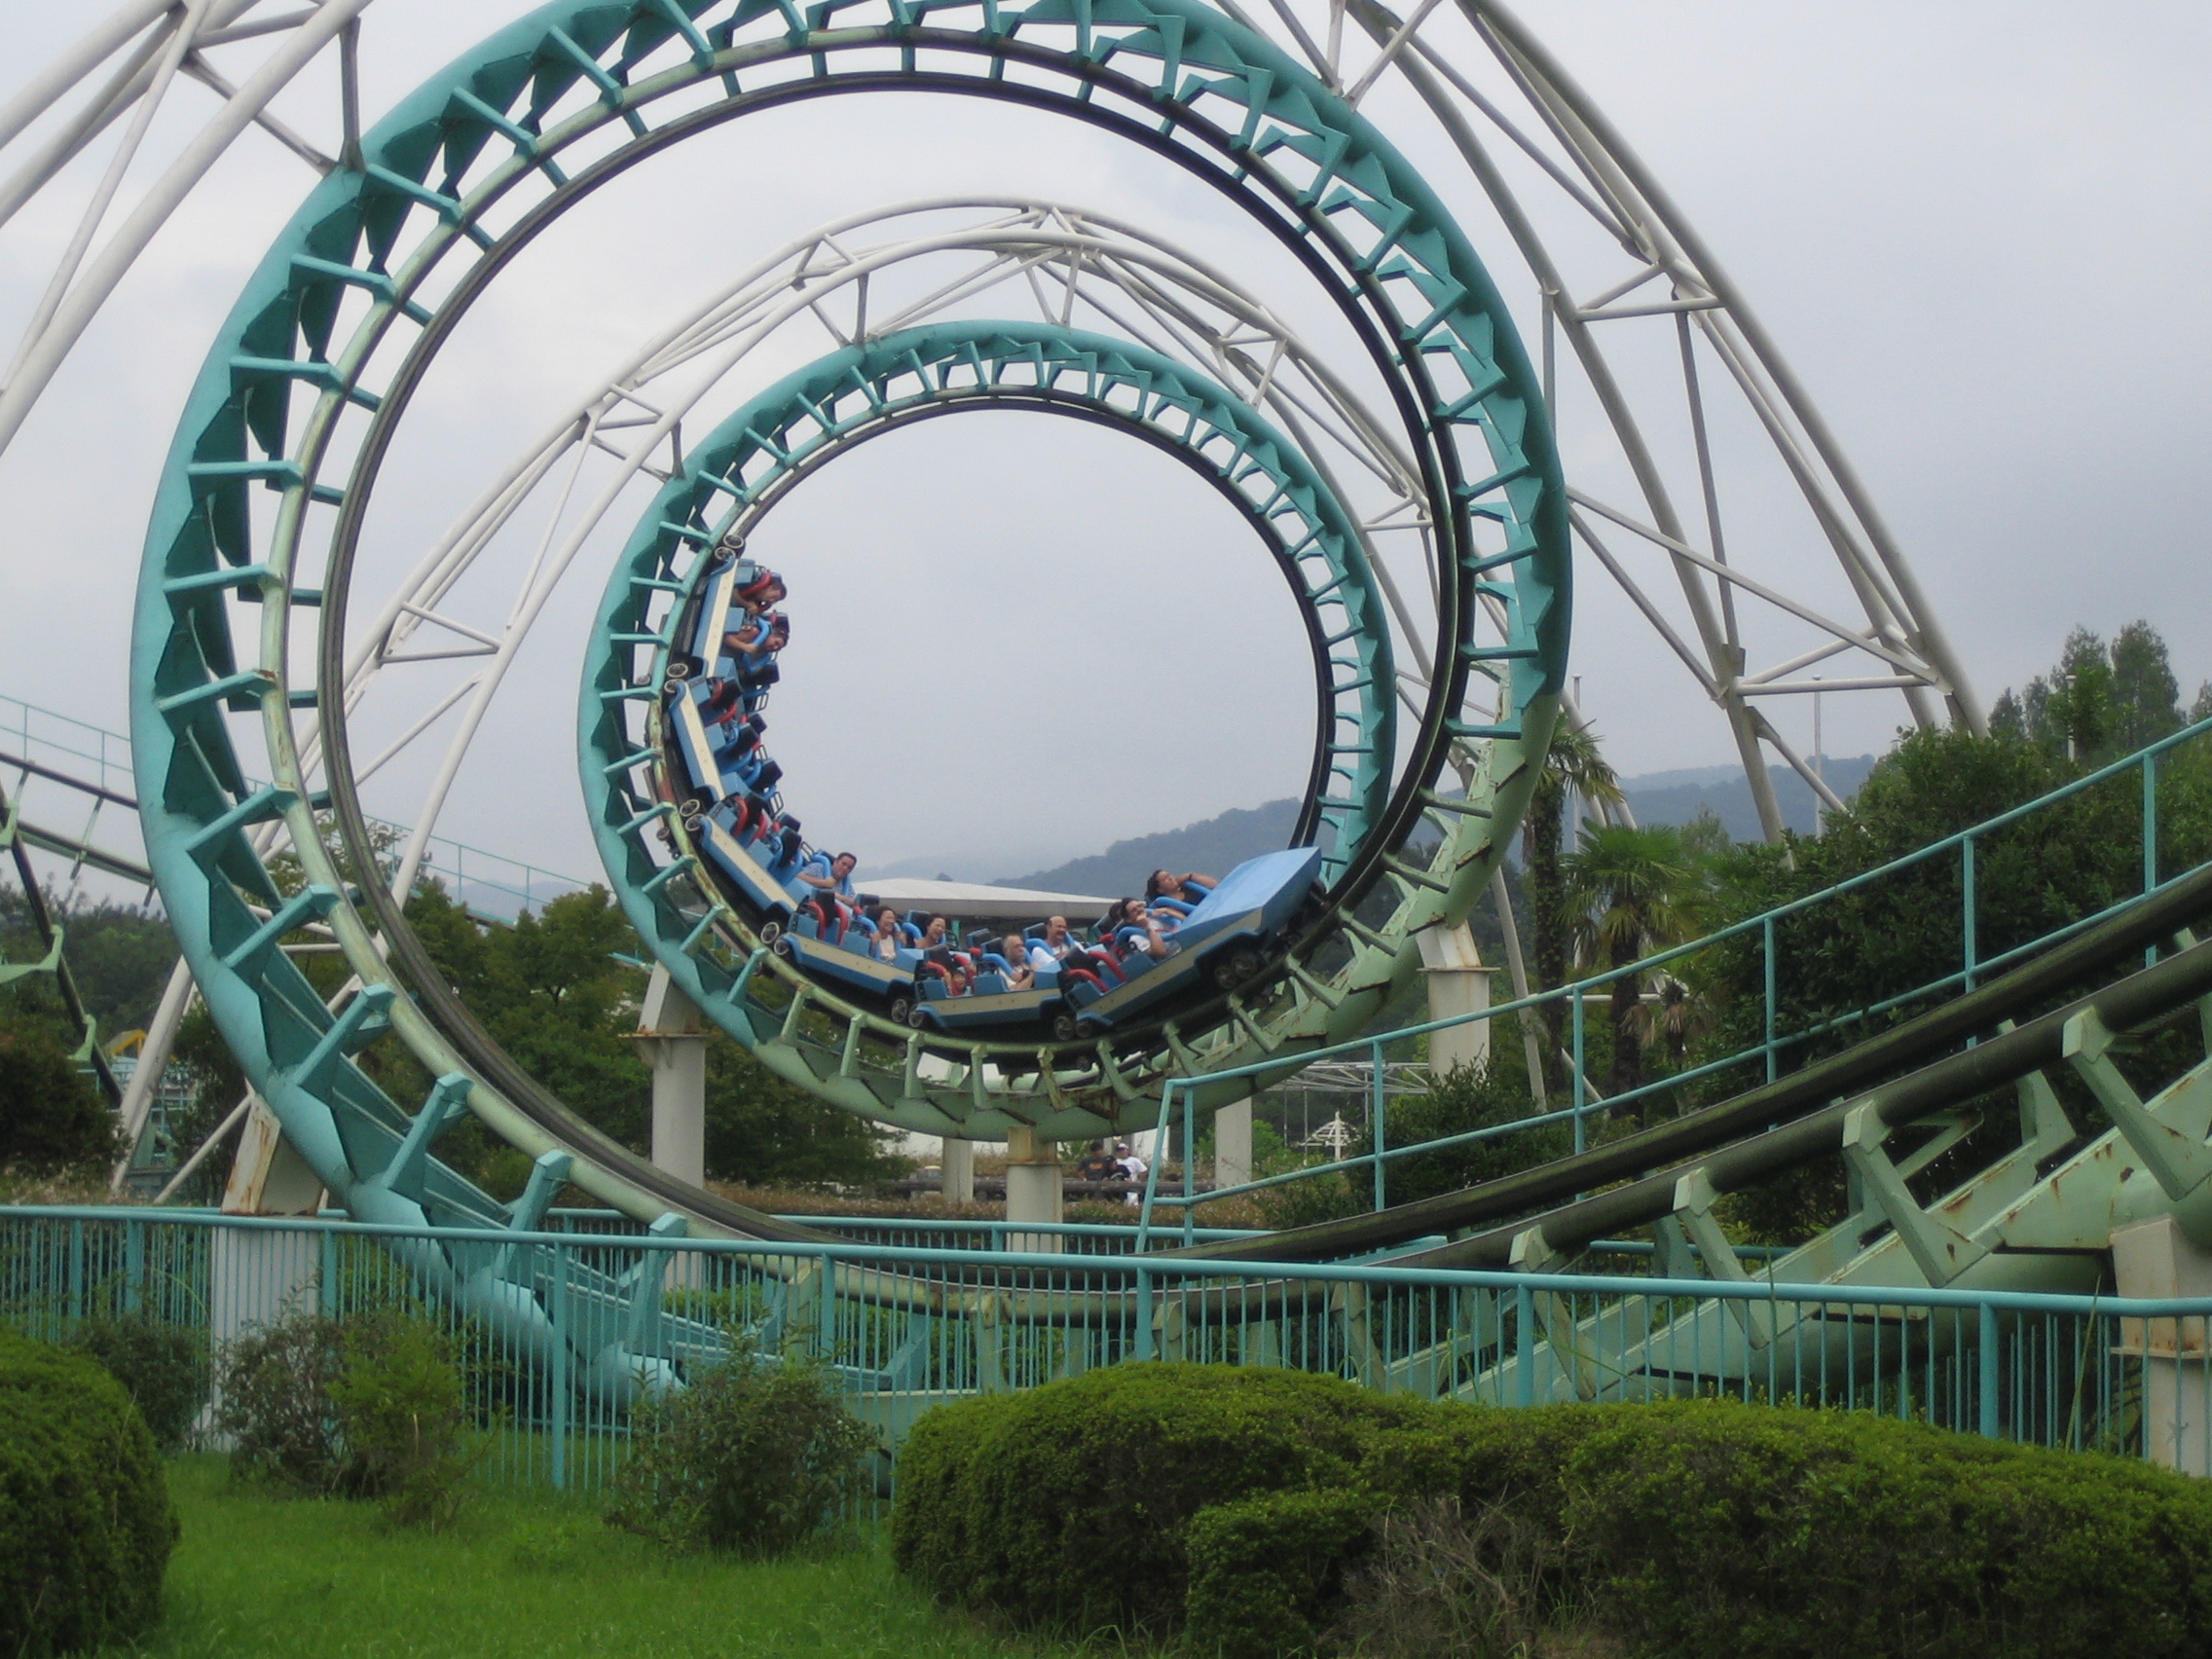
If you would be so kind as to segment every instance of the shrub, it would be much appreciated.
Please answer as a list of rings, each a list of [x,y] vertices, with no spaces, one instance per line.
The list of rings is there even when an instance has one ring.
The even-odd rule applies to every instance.
[[[2011,1446],[1865,1414],[1790,1412],[1715,1403],[1610,1409],[1571,1456],[1561,1519],[1610,1624],[1656,1650],[1780,1659],[1845,1659],[1866,1653],[1968,1659],[2033,1653],[2044,1659],[2108,1654],[2194,1656],[2212,1625],[2212,1491],[2203,1482],[2118,1457]]]
[[[138,1637],[159,1614],[163,1576],[178,1531],[154,1439],[123,1387],[92,1359],[0,1333],[0,1653],[41,1656]]]
[[[1185,1541],[1188,1580],[1185,1614],[1194,1648],[1221,1659],[1265,1659],[1308,1649],[1341,1599],[1346,1568],[1366,1555],[1375,1526],[1387,1517],[1388,1499],[1369,1491],[1338,1489],[1278,1492],[1199,1510],[1186,1526]]]
[[[1388,1487],[1443,1453],[1442,1409],[1401,1396],[1382,1396],[1335,1379],[1284,1371],[1167,1364],[1117,1366],[1016,1394],[988,1396],[941,1408],[917,1422],[902,1454],[892,1546],[897,1564],[942,1600],[998,1609],[1024,1623],[1084,1632],[1103,1626],[1164,1632],[1183,1621],[1189,1573],[1184,1530],[1200,1509],[1288,1489]]]
[[[295,1311],[233,1344],[224,1356],[215,1426],[230,1438],[233,1473],[307,1494],[385,1498],[395,1520],[438,1525],[451,1518],[465,1493],[465,1482],[488,1449],[471,1430],[473,1415],[447,1341],[424,1320],[389,1309],[340,1319]]]
[[[128,1390],[160,1449],[170,1453],[183,1447],[207,1396],[207,1378],[203,1346],[196,1334],[135,1314],[85,1319],[71,1332],[64,1345],[95,1360]]]
[[[725,1363],[694,1373],[687,1388],[647,1398],[632,1410],[633,1447],[615,1481],[608,1521],[678,1548],[726,1551],[754,1557],[783,1554],[834,1530],[866,1489],[874,1433],[845,1411],[833,1375],[817,1363],[793,1357],[767,1356],[741,1345]]]
[[[2124,1459],[2019,1447],[1874,1416],[1700,1402],[1488,1410],[1376,1396],[1328,1378],[1220,1367],[1143,1365],[940,1409],[916,1425],[903,1459],[892,1541],[897,1564],[941,1599],[995,1609],[1025,1625],[1163,1633],[1185,1622],[1197,1650],[1240,1659],[1320,1650],[1469,1655],[1604,1650],[1720,1659],[1950,1658],[2091,1659],[2111,1651],[2171,1659],[2201,1653],[2212,1619],[2212,1485]]]
[[[345,1473],[345,1452],[328,1387],[345,1365],[345,1323],[309,1312],[295,1312],[251,1332],[228,1347],[222,1358],[215,1426],[232,1441],[230,1459],[234,1475],[317,1494],[337,1492]]]
[[[468,1490],[466,1483],[489,1450],[490,1441],[474,1433],[460,1376],[438,1332],[422,1320],[388,1312],[359,1319],[343,1335],[343,1367],[327,1385],[345,1454],[342,1484],[358,1494],[384,1498],[393,1519],[403,1524],[445,1525],[459,1510]]]

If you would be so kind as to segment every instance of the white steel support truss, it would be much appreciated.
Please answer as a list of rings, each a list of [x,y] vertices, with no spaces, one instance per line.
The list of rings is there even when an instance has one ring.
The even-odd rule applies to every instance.
[[[1425,121],[1466,166],[1460,180],[1430,175],[1457,207],[1490,209],[1519,258],[1486,245],[1493,275],[1536,326],[1565,453],[1610,455],[1631,495],[1574,494],[1574,535],[1723,719],[1770,837],[1783,824],[1767,769],[1770,752],[1832,806],[1834,793],[1761,714],[1763,700],[1788,695],[1900,696],[1913,722],[1983,726],[1982,709],[1911,568],[1832,431],[1743,295],[1625,139],[1518,17],[1496,1],[1215,0],[1222,10],[1281,44],[1368,112]],[[640,353],[620,376],[568,412],[470,507],[355,636],[343,699],[354,710],[388,668],[424,676],[366,777],[420,742],[447,745],[397,875],[412,880],[461,758],[522,639],[597,524],[638,475],[659,479],[680,459],[683,419],[769,331],[808,314],[838,344],[1023,288],[1040,315],[1122,335],[1198,364],[1270,415],[1358,508],[1407,665],[1399,693],[1417,708],[1428,676],[1419,614],[1429,583],[1401,580],[1432,555],[1424,506],[1407,460],[1353,389],[1236,284],[1129,227],[1061,207],[969,201],[864,212],[785,250]],[[127,0],[0,106],[0,234],[34,198],[79,188],[72,162],[113,139],[39,299],[14,343],[1,342],[0,450],[4,450],[139,255],[232,145],[256,129],[316,175],[358,163],[363,119],[357,72],[365,0]],[[502,614],[459,614],[456,587],[505,526],[542,494],[553,497],[536,548]],[[1793,559],[1772,530],[1747,534],[1729,499],[1747,429],[1790,481],[1805,521]],[[958,233],[850,246],[868,225],[961,204],[999,215]],[[332,107],[298,130],[271,107],[326,52],[338,59]],[[972,262],[935,289],[886,304],[884,272],[958,252]],[[1665,397],[1619,369],[1657,330],[1677,368]],[[200,99],[204,119],[179,136],[155,112]],[[383,0],[376,18],[403,28],[413,0]],[[1809,576],[1803,544],[1825,553],[1827,577]],[[662,383],[690,368],[686,389]]]

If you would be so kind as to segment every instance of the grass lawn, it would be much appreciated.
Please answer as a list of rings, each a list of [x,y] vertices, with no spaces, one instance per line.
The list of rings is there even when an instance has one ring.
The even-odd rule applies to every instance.
[[[592,1502],[540,1493],[484,1493],[450,1530],[436,1533],[391,1528],[373,1504],[276,1498],[232,1485],[224,1459],[204,1455],[172,1461],[169,1480],[184,1530],[167,1573],[167,1622],[133,1652],[178,1659],[406,1659],[418,1655],[451,1659],[685,1659],[694,1655],[826,1659],[1045,1659],[1076,1650],[1006,1641],[929,1603],[894,1573],[882,1539],[816,1558],[769,1564],[672,1557],[642,1539],[605,1528]]]

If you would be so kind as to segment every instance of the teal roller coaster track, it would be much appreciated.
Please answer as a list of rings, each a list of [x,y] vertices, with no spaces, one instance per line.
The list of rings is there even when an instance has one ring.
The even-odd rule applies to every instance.
[[[1092,1279],[1062,1262],[1048,1288],[993,1256],[966,1282],[852,1249],[679,1181],[585,1124],[499,1048],[436,973],[401,909],[466,742],[454,749],[391,882],[360,787],[389,756],[354,753],[363,688],[387,663],[475,654],[486,664],[415,725],[461,707],[471,731],[548,591],[534,572],[508,631],[477,629],[439,608],[513,500],[573,448],[626,456],[593,521],[645,470],[661,483],[614,562],[581,673],[579,772],[610,884],[661,968],[709,1016],[781,1075],[855,1114],[952,1137],[1073,1137],[1196,1117],[1325,1056],[1374,1052],[1419,973],[1421,935],[1460,924],[1500,868],[1566,698],[1571,542],[1620,582],[1728,722],[1771,830],[1764,754],[1801,764],[1757,705],[1809,665],[1855,653],[1871,666],[1846,685],[1901,692],[1915,719],[1980,722],[1972,694],[1860,484],[1737,294],[1624,144],[1513,18],[1486,0],[1456,0],[1457,16],[1542,119],[1518,129],[1436,47],[1432,11],[1332,6],[1323,43],[1286,4],[1281,28],[1202,1],[557,0],[509,24],[363,129],[353,53],[360,0],[242,25],[254,0],[226,0],[181,20],[132,5],[0,112],[4,145],[137,29],[166,30],[123,98],[157,99],[193,41],[296,31],[94,259],[63,269],[0,399],[3,443],[132,256],[233,135],[257,118],[322,175],[248,280],[195,383],[159,483],[139,583],[131,663],[133,755],[147,857],[200,991],[252,1084],[336,1202],[387,1235],[420,1281],[610,1399],[667,1381],[713,1334],[661,1313],[662,1253],[609,1274],[567,1259],[550,1281],[536,1230],[571,1182],[662,1240],[752,1240],[784,1297],[936,1318],[1092,1333],[1091,1354],[1263,1350],[1252,1323],[1325,1310],[1355,1372],[1438,1392],[1602,1394],[1751,1370],[1788,1339],[1798,1364],[1848,1372],[1867,1325],[1761,1311],[1712,1212],[1715,1198],[1796,1162],[1841,1156],[1852,1173],[1853,1216],[1775,1269],[1798,1281],[2010,1292],[2093,1285],[2115,1229],[2162,1217],[2212,1248],[2205,1065],[2141,1092],[2112,1058],[2121,1039],[2206,1007],[2212,875],[2157,869],[2156,753],[2146,755],[2144,896],[1993,963],[1976,960],[1968,831],[1964,968],[1911,1022],[1785,1076],[1771,1009],[1760,1086],[1640,1135],[1465,1192],[1393,1208],[1379,1146],[1374,1215],[1266,1238],[1198,1243]],[[1195,467],[1235,504],[1301,605],[1315,676],[1315,741],[1296,839],[1318,850],[1319,882],[1280,936],[1157,1019],[1021,1037],[913,1026],[807,965],[724,888],[667,770],[681,629],[728,548],[838,456],[900,425],[978,408],[1049,413],[1104,424]],[[1055,203],[914,203],[877,215],[983,214],[958,231],[859,245],[866,216],[824,227],[658,340],[498,485],[380,612],[355,590],[372,501],[411,406],[462,321],[542,232],[641,162],[768,109],[864,92],[997,100],[1083,124],[1186,171],[1273,241],[1353,349],[1354,370],[1330,369],[1235,282],[1139,233]],[[1781,453],[1866,615],[1844,623],[1699,548],[1671,501],[1702,495],[1718,536],[1698,351],[1715,357]],[[1390,1335],[1379,1298],[1296,1277],[1314,1264],[1392,1250],[1409,1272],[1502,1268],[1550,1274],[1624,1229],[1648,1229],[1669,1292],[1590,1309],[1529,1292]],[[1542,369],[1455,214],[1366,111],[1383,77],[1409,93],[1478,183],[1541,292]],[[1592,327],[1659,315],[1683,362],[1696,479],[1673,487]],[[1065,281],[1056,316],[868,306],[871,277],[953,249]],[[1492,120],[1634,263],[1577,303],[1471,122]],[[1543,392],[1562,340],[1581,366],[1643,502],[1634,511],[1566,488]],[[329,40],[340,43],[344,140],[327,156],[266,113],[273,92]],[[437,1161],[436,1138],[465,1113],[535,1161],[522,1197],[499,1203]],[[1942,1195],[1924,1179],[1994,1087],[2020,1097],[2020,1143]],[[734,396],[716,378],[801,311],[828,321],[837,349]],[[1663,552],[1691,612],[1687,636],[1664,618],[1599,527]],[[1679,1282],[1703,1272],[1736,1340],[1682,1357]],[[1738,610],[1757,600],[1813,632],[1753,673]],[[343,953],[350,979],[326,1001],[283,949],[311,925]],[[1076,305],[1086,272],[1113,272],[1146,322],[1117,331]],[[430,1083],[422,1099],[394,1097],[359,1061],[379,1042],[404,1049]],[[1384,529],[1418,538],[1429,601],[1413,603],[1378,548]],[[682,407],[640,390],[652,375],[728,350]],[[0,188],[2,217],[76,153],[54,145]],[[2106,1121],[2078,1129],[2045,1073],[2076,1074]],[[549,583],[583,548],[582,530],[540,556]],[[1251,1270],[1233,1295],[1202,1277],[1225,1255]],[[421,628],[460,644],[402,654]]]

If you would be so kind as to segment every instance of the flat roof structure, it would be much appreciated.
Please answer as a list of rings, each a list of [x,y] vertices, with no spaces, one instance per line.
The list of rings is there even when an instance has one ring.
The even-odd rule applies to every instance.
[[[909,878],[894,878],[856,883],[856,892],[905,911],[925,909],[940,912],[963,921],[1023,923],[1042,921],[1060,914],[1078,927],[1099,916],[1111,901],[1107,898],[1035,891],[983,884]]]

